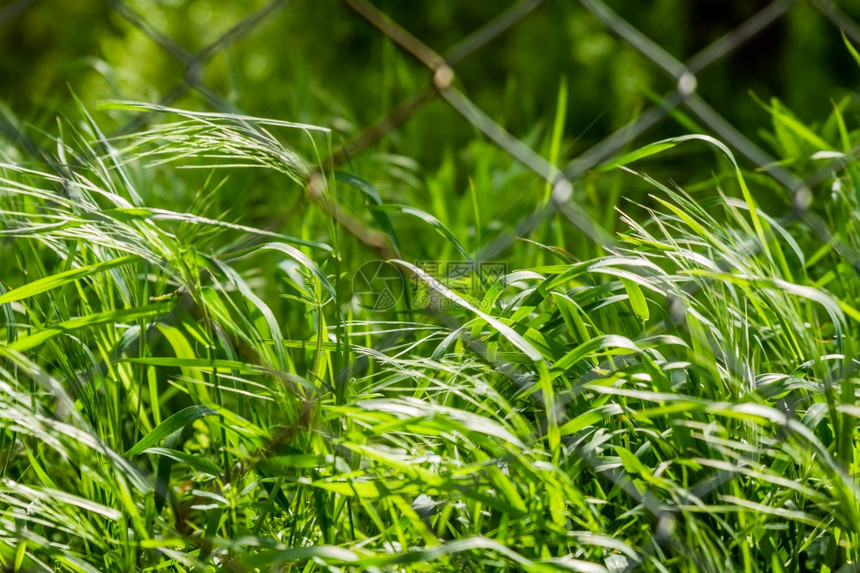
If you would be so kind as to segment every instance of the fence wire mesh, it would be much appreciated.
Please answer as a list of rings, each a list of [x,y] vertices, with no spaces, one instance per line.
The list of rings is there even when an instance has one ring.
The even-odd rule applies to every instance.
[[[715,136],[729,145],[734,152],[794,194],[793,217],[807,217],[813,200],[811,190],[860,153],[860,149],[823,167],[805,180],[783,166],[708,104],[698,93],[700,75],[713,64],[731,55],[786,15],[801,0],[775,0],[683,63],[599,0],[581,0],[581,4],[615,34],[669,75],[676,87],[638,117],[562,166],[553,165],[522,141],[501,127],[455,85],[457,63],[481,50],[512,27],[520,25],[544,0],[521,0],[455,44],[445,54],[439,54],[370,3],[363,0],[343,0],[357,14],[431,72],[427,85],[360,132],[357,137],[335,150],[325,167],[337,167],[362,153],[421,112],[427,104],[437,98],[446,102],[467,122],[554,189],[551,204],[520,221],[513,232],[497,238],[476,259],[487,260],[499,255],[518,236],[526,234],[558,212],[592,241],[609,246],[613,242],[611,236],[576,205],[572,190],[577,180],[667,118],[679,106],[692,113]],[[192,52],[148,21],[147,17],[122,0],[105,0],[105,4],[181,64],[183,74],[158,103],[168,106],[193,90],[218,112],[240,112],[230,101],[208,86],[203,78],[208,61],[290,4],[290,0],[273,0],[246,16],[197,52]],[[860,43],[860,27],[833,0],[807,0],[828,20],[854,42]],[[0,25],[14,25],[14,19],[39,0],[18,0],[0,10]],[[128,133],[142,126],[148,115],[143,113],[113,134]],[[359,223],[352,221],[349,230],[363,240],[374,234],[361,231]],[[27,138],[18,130],[12,134],[20,142]],[[377,242],[372,247],[385,250]],[[819,222],[815,227],[826,233]],[[333,216],[340,215],[332,205]]]
[[[555,165],[495,121],[457,87],[457,67],[462,61],[487,47],[497,38],[525,21],[545,0],[520,0],[440,54],[367,0],[342,0],[354,14],[428,70],[427,85],[399,103],[348,142],[336,148],[323,165],[324,170],[338,167],[368,150],[423,111],[434,99],[446,102],[464,121],[552,187],[551,200],[521,219],[513,228],[492,240],[475,257],[475,262],[490,261],[504,254],[510,246],[559,214],[586,238],[609,250],[616,240],[577,203],[576,189],[583,177],[669,117],[674,110],[683,108],[746,162],[746,166],[763,172],[791,193],[794,201],[780,220],[801,220],[824,242],[829,243],[856,268],[860,270],[860,256],[830,231],[825,222],[811,211],[817,199],[813,191],[860,155],[860,145],[804,178],[767,153],[745,133],[727,120],[700,94],[703,71],[734,54],[803,3],[810,5],[824,18],[856,44],[860,44],[860,27],[832,0],[774,0],[739,25],[683,62],[600,0],[580,0],[581,5],[611,31],[667,75],[675,87],[638,117],[563,165]],[[295,0],[272,0],[233,25],[213,41],[194,53],[166,34],[124,0],[105,0],[105,6],[120,16],[181,65],[182,75],[175,78],[175,85],[158,103],[168,106],[193,90],[215,110],[227,113],[241,112],[225,97],[206,84],[204,71],[211,60],[233,43],[241,40],[280,11],[290,9]],[[652,552],[672,541],[662,533],[668,530],[664,522],[673,520],[676,508],[634,488],[621,469],[601,469],[603,463],[592,451],[576,450],[595,472],[600,472],[655,517]],[[380,239],[378,233],[333,203],[319,199],[319,193],[309,193],[319,207],[358,239],[387,259],[394,255],[390,245]],[[526,385],[534,382],[513,365],[495,360],[481,343],[462,334],[470,348],[516,384]],[[48,151],[37,147],[18,126],[5,122],[0,126],[6,135],[26,147],[52,165],[61,165]],[[40,0],[17,0],[0,9],[0,26],[13,26],[18,15],[38,4]],[[690,488],[699,498],[738,476],[734,473],[715,470],[713,475]],[[469,330],[456,317],[437,310],[432,315],[453,332]],[[142,113],[113,134],[127,134],[143,126],[150,116]],[[261,458],[283,437],[279,433],[256,457]],[[397,336],[384,338],[379,347],[382,351],[394,343]],[[339,375],[350,376],[363,366],[359,362]],[[563,403],[556,403],[556,417],[563,415]],[[674,548],[685,553],[693,548]]]

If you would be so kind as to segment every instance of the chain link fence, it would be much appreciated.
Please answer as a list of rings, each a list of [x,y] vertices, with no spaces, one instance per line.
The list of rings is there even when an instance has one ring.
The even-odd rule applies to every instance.
[[[543,4],[543,0],[521,0],[460,41],[444,54],[438,53],[370,3],[363,0],[343,0],[355,13],[430,71],[431,78],[427,85],[360,132],[356,138],[337,149],[326,165],[334,168],[367,150],[420,113],[433,100],[440,99],[505,152],[554,187],[550,204],[520,221],[514,231],[496,239],[475,258],[480,261],[499,256],[518,236],[525,235],[558,212],[591,240],[607,246],[612,244],[611,236],[573,202],[572,190],[580,178],[670,116],[671,112],[680,107],[691,114],[750,165],[766,173],[793,194],[794,206],[786,216],[811,221],[812,190],[860,153],[860,149],[823,167],[805,180],[783,166],[727,120],[698,93],[700,75],[713,64],[728,57],[776,23],[803,0],[775,0],[740,25],[683,62],[617,14],[603,0],[581,0],[581,4],[604,25],[669,76],[676,86],[659,103],[641,113],[638,117],[563,166],[554,165],[497,123],[455,85],[456,65],[481,49],[511,28],[518,25]],[[288,8],[292,0],[272,0],[246,16],[197,52],[192,52],[152,24],[124,0],[105,0],[105,4],[177,61],[184,73],[158,103],[168,106],[193,90],[213,108],[224,113],[239,113],[236,107],[203,80],[205,68],[212,58],[247,35],[279,11]],[[860,44],[860,27],[832,0],[806,0],[853,42]],[[14,19],[40,0],[17,0],[0,9],[0,26],[14,25]],[[113,136],[132,132],[146,123],[147,114],[142,114],[114,132]],[[374,235],[352,220],[346,228],[362,240]],[[823,223],[816,220],[811,226],[827,241],[833,240]],[[25,142],[27,135],[5,124],[6,134]],[[349,217],[330,204],[331,215],[343,219]],[[385,251],[385,246],[374,242],[370,247]]]
[[[551,200],[520,220],[511,231],[499,235],[475,256],[476,263],[497,260],[519,237],[527,235],[558,214],[590,240],[604,247],[613,247],[614,239],[576,203],[574,189],[586,174],[669,117],[676,108],[688,112],[751,167],[761,171],[790,192],[793,204],[780,220],[804,222],[822,241],[830,243],[856,268],[860,268],[860,257],[850,246],[835,238],[824,221],[811,210],[817,198],[812,191],[860,154],[860,146],[803,178],[775,159],[719,113],[699,93],[702,73],[718,62],[734,54],[805,1],[856,45],[860,43],[860,26],[841,9],[839,3],[826,0],[774,0],[744,22],[683,62],[619,15],[604,0],[580,0],[581,5],[610,30],[666,74],[675,87],[635,119],[562,166],[552,164],[522,140],[509,133],[460,90],[455,83],[458,64],[525,20],[545,2],[541,0],[521,0],[440,54],[366,0],[342,0],[355,14],[357,26],[362,19],[428,70],[428,83],[360,132],[354,139],[336,149],[323,167],[334,168],[363,153],[423,111],[433,100],[442,100],[494,144],[552,187]],[[195,53],[161,31],[124,0],[105,0],[105,4],[181,64],[182,75],[175,78],[175,85],[158,103],[169,106],[191,91],[198,93],[215,110],[227,113],[239,112],[231,102],[205,83],[204,72],[209,62],[229,45],[242,39],[279,11],[290,9],[291,0],[272,0],[244,18]],[[318,193],[310,193],[319,207],[383,258],[394,256],[389,244],[378,240],[379,234],[332,202],[320,199]],[[658,535],[673,518],[673,509],[655,498],[632,487],[621,470],[599,470],[639,503],[656,519],[654,548],[666,541]],[[534,383],[510,364],[495,362],[477,340],[466,340],[469,347],[511,380],[522,385]],[[6,135],[55,166],[49,151],[38,148],[19,127],[5,122],[0,127]],[[14,19],[40,0],[17,0],[0,9],[0,26],[14,25]],[[700,496],[734,478],[734,474],[719,471],[693,488]],[[437,319],[452,330],[466,330],[453,315],[430,309]],[[144,125],[148,116],[142,113],[113,134],[129,134]],[[579,452],[595,471],[601,462],[591,452]],[[276,437],[256,458],[264,456],[280,438]],[[381,350],[395,343],[390,336],[380,343]],[[341,376],[354,374],[360,363]]]

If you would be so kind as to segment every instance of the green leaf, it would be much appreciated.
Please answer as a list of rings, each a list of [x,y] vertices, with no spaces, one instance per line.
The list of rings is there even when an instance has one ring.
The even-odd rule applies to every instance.
[[[642,290],[636,283],[631,280],[625,278],[621,278],[621,281],[624,287],[627,292],[629,301],[633,311],[642,322],[646,322],[649,318],[650,314],[647,302]]]
[[[623,336],[615,335],[605,335],[593,338],[581,344],[567,353],[553,365],[553,370],[559,374],[568,369],[590,354],[599,350],[613,350],[618,349],[633,352],[640,352],[641,350],[633,341]]]
[[[468,262],[474,266],[475,264],[472,258],[456,237],[441,221],[429,214],[419,209],[410,206],[402,205],[389,204],[376,207],[382,211],[400,213],[410,215],[422,220],[433,228],[444,238],[451,243],[464,258]]]
[[[598,167],[596,171],[607,171],[637,161],[673,148],[680,142],[676,140],[672,139],[657,142],[644,146],[634,151],[617,158]]]
[[[383,202],[376,189],[368,182],[352,174],[341,171],[335,171],[335,180],[346,184],[360,191],[369,198],[374,207],[381,206]],[[400,256],[399,244],[391,221],[387,214],[382,210],[374,208],[371,211],[375,221],[379,225],[389,238],[396,255]]]
[[[843,30],[842,32],[843,40],[849,52],[852,56],[856,63],[860,66],[860,53],[853,45],[848,39]]]
[[[28,336],[22,337],[10,345],[9,348],[22,352],[32,349],[58,335],[83,328],[105,324],[120,324],[131,323],[139,319],[163,315],[175,306],[171,303],[160,303],[139,308],[115,310],[92,314],[72,319],[56,325],[39,330]]]
[[[329,545],[319,545],[308,547],[296,547],[287,549],[271,551],[255,555],[246,560],[249,565],[260,568],[273,568],[280,564],[298,561],[314,560],[318,559],[340,562],[352,562],[358,560],[359,556],[354,552],[340,547]]]
[[[214,410],[202,405],[195,405],[186,408],[174,414],[165,420],[151,431],[129,450],[125,452],[124,456],[128,457],[136,455],[153,446],[174,432],[201,418],[218,414]]]
[[[558,307],[561,315],[570,332],[576,334],[580,343],[584,342],[590,338],[589,332],[583,317],[585,313],[580,306],[568,296],[558,292],[554,292],[552,296]]]
[[[532,346],[529,342],[513,329],[503,323],[498,319],[474,307],[462,297],[446,287],[438,280],[412,264],[401,260],[393,260],[392,262],[405,267],[435,290],[453,302],[477,315],[498,331],[504,337],[516,347],[523,352],[534,362],[542,359],[540,352]]]
[[[150,454],[164,456],[210,476],[218,477],[220,474],[219,468],[212,462],[205,458],[177,450],[168,448],[156,447],[150,447],[141,452],[144,454]]]
[[[577,416],[566,423],[559,429],[560,435],[568,435],[576,433],[585,428],[596,424],[607,417],[619,415],[623,413],[622,409],[618,404],[610,403],[589,410]]]
[[[138,259],[134,256],[125,256],[119,258],[73,269],[36,280],[4,294],[0,296],[0,304],[21,300],[56,288],[79,279],[113,268],[132,263]]]

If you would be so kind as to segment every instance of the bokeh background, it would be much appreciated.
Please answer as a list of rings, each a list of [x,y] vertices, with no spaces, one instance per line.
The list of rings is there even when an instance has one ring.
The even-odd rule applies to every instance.
[[[848,118],[857,113],[857,69],[839,31],[860,38],[860,2],[813,0],[608,0],[604,2],[481,2],[378,0],[374,5],[440,55],[454,49],[470,34],[507,11],[520,11],[509,27],[457,60],[455,85],[492,119],[559,167],[569,163],[664,99],[678,83],[597,15],[603,6],[681,62],[687,60],[716,41],[764,17],[769,21],[697,74],[697,93],[740,133],[778,160],[791,159],[792,150],[782,147],[765,104],[784,106],[802,123],[816,129],[832,112],[831,101],[839,102]],[[70,93],[75,93],[108,134],[142,129],[145,119],[135,122],[128,112],[99,109],[99,101],[114,99],[155,102],[188,109],[230,111],[331,127],[334,145],[356,140],[365,128],[428,87],[432,73],[342,1],[90,0],[14,0],[0,8],[0,97],[9,112],[39,140],[39,129],[53,130],[57,115],[80,117]],[[518,217],[535,205],[534,197],[523,199],[522,188],[534,183],[515,174],[509,154],[489,155],[474,126],[438,97],[408,114],[408,120],[350,159],[350,169],[377,185],[385,200],[420,205],[446,222],[462,209],[432,203],[453,187],[464,198],[471,183],[498,207],[486,219],[510,230]],[[693,190],[712,179],[715,153],[694,147],[666,154],[648,165],[648,173]],[[614,206],[619,193],[635,202],[643,200],[645,184],[631,179],[619,192],[618,183],[604,178],[576,187],[583,206],[596,212],[611,233],[615,223],[600,212],[605,195]],[[624,142],[627,148],[663,138],[694,132],[714,134],[712,128],[678,107],[652,127]],[[553,120],[559,117],[559,88],[566,85],[561,146],[556,158],[551,156]],[[772,204],[766,193],[758,198],[775,211],[791,204],[791,193],[774,183]],[[253,200],[245,213],[254,222]]]
[[[140,15],[155,34],[162,34],[193,54],[266,5],[263,1],[167,0],[128,0],[124,5],[108,1],[16,0],[0,8],[0,96],[19,116],[35,121],[68,111],[70,86],[89,106],[106,97],[156,102],[188,79],[182,62],[126,17],[125,6]],[[426,83],[428,73],[338,0],[279,2],[236,40],[224,42],[199,72],[200,78],[225,99],[248,113],[327,125],[349,136],[351,130],[369,123]],[[570,93],[567,127],[583,149],[631,119],[655,97],[672,88],[672,79],[610,31],[579,2],[545,2],[488,46],[464,60],[456,69],[465,89],[483,109],[517,133],[526,132],[552,115],[560,76],[566,76]],[[796,2],[787,14],[720,63],[708,68],[700,79],[701,94],[728,119],[754,133],[768,118],[747,94],[752,91],[764,100],[776,95],[798,114],[811,119],[828,115],[827,99],[857,86],[852,63],[837,29],[810,2]],[[685,60],[768,5],[769,0],[613,0],[608,5],[676,57]],[[514,2],[378,1],[376,6],[441,54]],[[467,129],[440,104],[409,124],[432,149],[470,135]],[[835,3],[848,15],[860,19],[860,2],[845,0]],[[198,107],[209,103],[192,91],[178,103]],[[429,128],[445,120],[445,130]]]

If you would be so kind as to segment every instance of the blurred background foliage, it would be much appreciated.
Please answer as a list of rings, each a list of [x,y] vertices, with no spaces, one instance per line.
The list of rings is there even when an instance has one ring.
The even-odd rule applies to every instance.
[[[293,1],[267,15],[246,34],[218,45],[209,58],[189,70],[171,51],[171,41],[191,55],[219,40],[229,29],[265,6],[263,0],[128,0],[124,4],[111,0],[17,0],[2,8],[0,30],[0,98],[21,121],[49,130],[57,114],[76,116],[70,89],[93,111],[101,100],[169,101],[175,107],[213,110],[226,105],[249,114],[331,127],[334,145],[354,139],[365,127],[428,84],[429,72],[338,0]],[[674,80],[618,37],[578,2],[544,2],[522,21],[456,66],[458,86],[487,114],[547,157],[560,84],[566,81],[568,97],[559,163],[572,159],[636,117],[674,88]],[[757,102],[777,97],[813,130],[833,111],[828,99],[846,99],[845,116],[856,114],[856,68],[836,28],[813,6],[801,0],[780,20],[738,50],[700,73],[697,92],[738,129],[778,157],[785,155],[761,134],[771,131],[769,113]],[[532,179],[518,179],[510,156],[500,152],[490,157],[474,128],[443,102],[436,99],[362,157],[352,158],[351,169],[377,185],[386,200],[420,204],[445,221],[444,205],[431,205],[433,192],[452,185],[465,198],[471,178],[479,192],[494,195],[499,206],[487,220],[504,217]],[[684,61],[770,3],[766,0],[613,0],[606,4],[676,57]],[[440,54],[515,3],[377,0],[378,7]],[[648,165],[650,174],[693,188],[713,176],[714,154],[685,148]],[[679,111],[630,145],[705,129]],[[576,189],[596,205],[606,193],[618,195],[617,184],[605,178]],[[128,112],[100,111],[95,116],[108,133],[128,120]],[[845,0],[836,3],[849,17],[860,20],[860,2]],[[150,29],[147,34],[121,14],[125,6],[136,12]],[[631,180],[623,195],[640,200],[643,183]],[[499,195],[500,179],[515,190]],[[187,81],[201,89],[177,92]],[[153,40],[160,35],[167,39],[164,46]],[[253,219],[253,200],[246,215]]]
[[[201,75],[205,82],[246,113],[330,126],[347,138],[427,83],[427,72],[361,20],[339,0],[294,1],[268,17],[250,33],[216,53]],[[456,68],[466,90],[485,111],[517,134],[525,134],[552,116],[560,77],[566,76],[570,93],[566,132],[581,151],[636,116],[649,101],[672,87],[671,79],[612,33],[577,2],[546,2],[526,19]],[[98,0],[30,2],[0,27],[0,48],[6,56],[0,60],[0,96],[20,117],[39,123],[69,109],[68,85],[91,107],[106,97],[155,102],[185,80],[180,62],[125,19],[107,2]],[[769,119],[746,93],[751,91],[764,100],[777,95],[797,114],[811,121],[829,114],[825,97],[837,98],[855,86],[852,62],[837,31],[812,7],[800,1],[789,14],[723,62],[706,70],[699,81],[703,96],[735,125],[752,133]],[[686,59],[763,8],[769,0],[614,0],[608,5],[679,59]],[[155,28],[191,52],[197,52],[265,3],[259,0],[131,0],[127,3]],[[514,3],[379,0],[375,5],[440,53]],[[408,125],[414,136],[396,140],[408,146],[406,155],[437,162],[441,150],[469,140],[472,130],[439,102]],[[860,3],[845,1],[842,10],[860,19]]]

